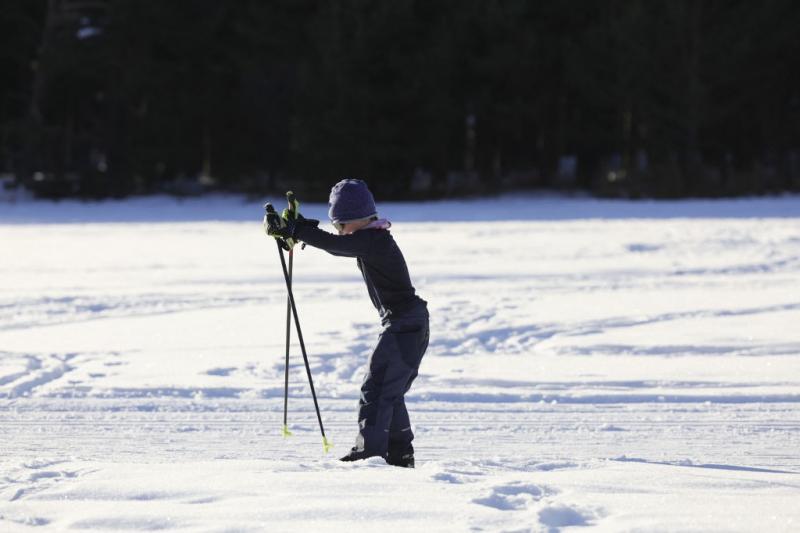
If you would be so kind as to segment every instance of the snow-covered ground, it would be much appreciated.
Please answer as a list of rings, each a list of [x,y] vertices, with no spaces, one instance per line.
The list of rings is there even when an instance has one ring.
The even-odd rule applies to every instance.
[[[381,205],[407,258],[413,278],[432,315],[431,345],[408,403],[415,428],[418,468],[407,470],[386,466],[381,459],[346,465],[335,460],[351,446],[355,433],[355,406],[363,365],[380,328],[354,263],[310,248],[296,252],[295,291],[326,430],[336,448],[325,456],[297,345],[292,348],[289,439],[282,438],[285,290],[275,246],[261,231],[261,203],[223,197],[183,201],[155,198],[95,204],[30,202],[0,203],[0,530],[385,531],[566,531],[586,527],[607,531],[800,531],[800,198],[630,203],[573,198],[508,196],[497,200]],[[325,218],[324,205],[303,206],[307,216]]]

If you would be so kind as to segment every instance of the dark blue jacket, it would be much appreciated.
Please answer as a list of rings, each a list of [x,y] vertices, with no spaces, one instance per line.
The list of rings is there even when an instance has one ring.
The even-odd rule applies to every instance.
[[[334,235],[311,225],[299,225],[295,231],[294,237],[308,244],[326,251],[335,256],[355,257],[367,287],[368,292],[373,304],[379,311],[383,322],[388,322],[393,317],[398,317],[426,302],[418,297],[411,282],[407,266],[402,253],[389,231],[384,229],[363,229],[347,235]]]

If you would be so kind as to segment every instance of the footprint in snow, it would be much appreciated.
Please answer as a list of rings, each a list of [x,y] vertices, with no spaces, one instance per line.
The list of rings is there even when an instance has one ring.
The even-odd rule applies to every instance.
[[[42,479],[65,478],[72,478],[77,477],[78,473],[77,472],[61,471],[40,471],[30,474],[28,480],[33,483]]]
[[[217,376],[228,376],[237,369],[234,367],[226,367],[224,368],[213,368],[206,371],[206,375]]]
[[[552,497],[558,492],[545,487],[519,482],[493,487],[489,496],[475,499],[472,502],[502,511],[525,511],[535,510],[540,525],[549,533],[556,533],[565,527],[586,526],[593,525],[595,519],[605,515],[600,509],[593,511],[558,503],[552,503]],[[529,516],[526,512],[525,516]]]
[[[526,465],[530,470],[535,471],[544,471],[542,472],[552,471],[575,468],[579,466],[577,463],[566,461],[554,461],[550,462],[537,462]]]
[[[536,485],[519,483],[512,483],[512,484],[496,486],[491,489],[491,494],[485,497],[474,499],[473,502],[482,505],[505,511],[526,509],[539,500],[548,494],[548,491]]]
[[[477,482],[485,473],[483,470],[472,463],[467,461],[459,461],[455,462],[449,462],[446,464],[432,463],[425,466],[434,468],[431,476],[431,480],[454,484],[459,484]]]
[[[432,480],[445,482],[453,484],[459,484],[464,483],[464,480],[460,477],[450,473],[444,472],[433,475]]]
[[[49,467],[58,464],[66,462],[65,460],[34,459],[34,460],[28,462],[23,464],[22,466],[27,469],[39,469]]]
[[[31,516],[25,515],[18,516],[12,515],[0,515],[0,520],[6,520],[12,523],[19,524],[23,526],[32,526],[34,527],[45,526],[49,524],[50,520],[40,517]]]
[[[10,487],[14,492],[7,500],[13,502],[25,498],[29,498],[41,492],[66,479],[70,479],[75,478],[79,475],[78,471],[43,470],[46,465],[41,467],[24,465],[25,467],[33,471],[25,477],[18,479],[5,478],[15,485],[25,485],[20,487]]]
[[[587,526],[592,525],[592,521],[595,517],[594,513],[589,512],[565,505],[558,504],[547,506],[539,510],[538,515],[539,522],[543,525],[547,527],[549,532],[555,532],[564,527],[579,526]]]

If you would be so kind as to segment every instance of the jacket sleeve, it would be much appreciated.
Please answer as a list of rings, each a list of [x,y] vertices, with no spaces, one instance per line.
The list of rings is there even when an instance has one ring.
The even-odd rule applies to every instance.
[[[309,225],[304,225],[297,228],[295,234],[295,238],[310,245],[328,252],[333,255],[349,257],[363,257],[368,255],[373,239],[372,231],[364,230],[345,235],[335,235]]]

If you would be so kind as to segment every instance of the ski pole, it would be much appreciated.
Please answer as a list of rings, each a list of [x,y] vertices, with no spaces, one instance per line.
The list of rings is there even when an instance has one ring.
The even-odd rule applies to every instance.
[[[325,435],[323,424],[316,395],[311,372],[298,315],[292,289],[283,249],[280,242],[276,240],[280,259],[285,281],[286,283],[288,296],[296,330],[309,382],[316,413],[319,424],[323,442],[323,450],[327,453],[332,446]],[[272,217],[278,217],[277,213],[271,204],[268,203],[264,206],[268,216],[268,220]]]
[[[283,426],[282,433],[283,437],[288,437],[292,435],[288,428],[288,391],[289,369],[290,342],[291,324],[291,303],[287,295],[286,330],[285,366],[284,401],[284,407]],[[297,205],[293,192],[289,191],[287,195],[288,208],[296,217]],[[289,284],[291,285],[293,274],[293,255],[294,248],[290,247],[288,254],[288,272]]]
[[[289,370],[290,339],[291,325],[291,301],[287,295],[286,327],[285,352],[285,372],[284,395],[284,402],[283,423],[282,434],[284,438],[288,437],[292,435],[288,428],[288,392]],[[293,259],[293,249],[289,249],[289,253],[288,282],[290,286],[292,281]]]
[[[285,353],[285,372],[284,395],[284,406],[282,434],[284,438],[288,437],[292,435],[288,428],[288,392],[289,370],[290,341],[291,325],[291,302],[287,295],[286,328]],[[293,274],[293,255],[294,248],[290,247],[288,254],[288,274],[289,284],[291,285]],[[288,209],[296,214],[297,206],[293,192],[289,191],[287,195]]]

